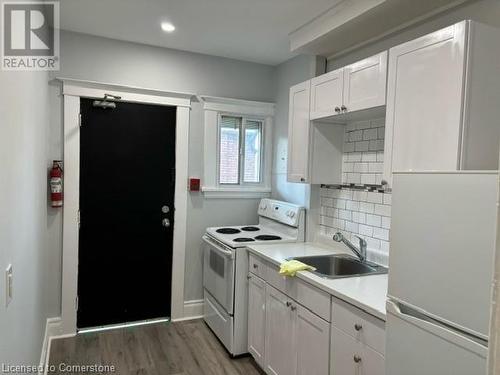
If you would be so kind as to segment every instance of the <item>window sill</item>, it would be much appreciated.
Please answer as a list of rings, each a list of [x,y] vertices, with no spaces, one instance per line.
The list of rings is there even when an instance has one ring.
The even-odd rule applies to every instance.
[[[269,197],[271,194],[271,188],[258,187],[256,188],[242,188],[234,187],[230,188],[208,187],[202,187],[202,191],[204,195],[204,197],[208,199],[213,198],[233,198],[231,199],[240,198],[255,199]]]

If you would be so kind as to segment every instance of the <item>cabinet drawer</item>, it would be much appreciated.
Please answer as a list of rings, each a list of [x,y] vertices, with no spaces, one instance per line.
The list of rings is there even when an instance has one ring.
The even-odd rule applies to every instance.
[[[332,297],[332,315],[331,320],[333,326],[346,333],[360,343],[370,347],[383,355],[385,354],[385,323],[382,321],[364,312],[359,309],[336,298]]]
[[[352,337],[332,326],[331,339],[331,375],[385,375],[385,361],[383,356],[357,341]]]
[[[263,260],[256,256],[252,254],[249,254],[249,272],[250,272],[256,275],[265,280],[266,279],[267,269],[267,264]]]
[[[329,322],[331,316],[330,312],[331,306],[329,294],[295,277],[280,276],[278,267],[269,266],[267,270],[266,281],[271,285],[310,310],[323,319]]]

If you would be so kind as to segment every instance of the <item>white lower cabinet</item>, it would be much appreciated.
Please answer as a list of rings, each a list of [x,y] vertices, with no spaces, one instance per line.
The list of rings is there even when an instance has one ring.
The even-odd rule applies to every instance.
[[[296,341],[295,318],[295,311],[292,310],[292,301],[285,295],[267,284],[266,289],[266,321],[265,344],[265,370],[268,374],[283,375],[287,374],[291,375],[296,374],[297,365],[295,360],[296,356]]]
[[[259,366],[264,367],[265,342],[266,298],[266,282],[255,275],[249,274],[248,295],[249,300],[248,307],[248,349],[250,353],[254,358],[256,362]]]
[[[368,347],[357,341],[351,336],[332,326],[331,344],[332,342],[331,359],[332,375],[385,375],[385,362],[383,356]]]
[[[385,323],[353,306],[346,303],[299,279],[279,276],[276,267],[251,254],[249,265],[248,286],[249,290],[248,317],[248,349],[258,365],[271,375],[381,375],[385,373],[384,363],[385,341]]]
[[[296,318],[297,346],[297,375],[320,375],[329,373],[330,324],[300,305],[298,305]]]

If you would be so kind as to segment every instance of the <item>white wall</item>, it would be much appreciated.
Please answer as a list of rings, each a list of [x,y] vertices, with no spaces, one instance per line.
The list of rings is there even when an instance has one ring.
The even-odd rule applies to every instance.
[[[270,66],[180,51],[154,47],[69,32],[61,32],[61,70],[52,76],[57,76],[161,89],[252,100],[273,101],[274,97],[274,69]],[[200,193],[191,193],[189,199],[187,220],[188,224],[186,258],[185,289],[185,300],[196,300],[202,298],[202,266],[201,237],[207,226],[234,224],[246,224],[256,222],[258,199],[204,199]],[[189,149],[189,175],[195,177],[203,177],[203,115],[200,103],[194,102],[191,113]],[[62,157],[62,110],[59,86],[51,86],[51,123],[52,123],[50,156],[55,159]],[[50,225],[49,239],[61,257],[61,236],[62,226],[61,215],[56,215]],[[60,289],[61,281],[59,271],[50,279],[52,288]],[[59,296],[55,304],[60,305]]]
[[[19,72],[0,72],[0,169],[1,173],[0,184],[0,363],[11,364],[38,365],[46,319],[51,315],[53,296],[61,292],[49,284],[50,275],[59,273],[57,263],[52,263],[56,249],[47,246],[47,228],[54,212],[48,208],[47,197],[47,176],[49,164],[47,158],[47,144],[49,128],[48,120],[49,102],[47,73]],[[12,263],[14,276],[13,289],[13,299],[9,307],[5,308],[5,282],[4,271],[8,265]]]

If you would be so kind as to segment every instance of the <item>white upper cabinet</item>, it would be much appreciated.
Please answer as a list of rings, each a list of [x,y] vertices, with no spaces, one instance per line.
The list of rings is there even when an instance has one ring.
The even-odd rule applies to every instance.
[[[341,108],[343,103],[344,69],[339,69],[311,79],[311,119],[314,119],[326,117],[341,113]]]
[[[500,37],[498,30],[468,21],[462,22],[393,48],[389,51],[389,66],[386,123],[384,177],[390,184],[393,172],[424,171],[452,171],[464,169],[498,169],[498,153],[500,106],[498,105],[500,77],[498,41]]]
[[[311,120],[317,120],[324,119],[333,120],[338,116],[339,121],[345,121],[349,119],[348,113],[379,107],[385,105],[386,97],[387,59],[387,51],[378,54],[362,60],[337,70],[316,77],[311,80]]]
[[[386,104],[386,90],[387,68],[387,50],[377,55],[365,59],[350,65],[343,69],[344,76],[343,83],[343,106],[342,111],[356,111],[374,107],[382,106]]]
[[[309,143],[310,121],[309,115],[310,101],[310,81],[306,81],[290,88],[289,105],[288,151],[288,181],[293,182],[306,182],[308,174],[309,158]]]

